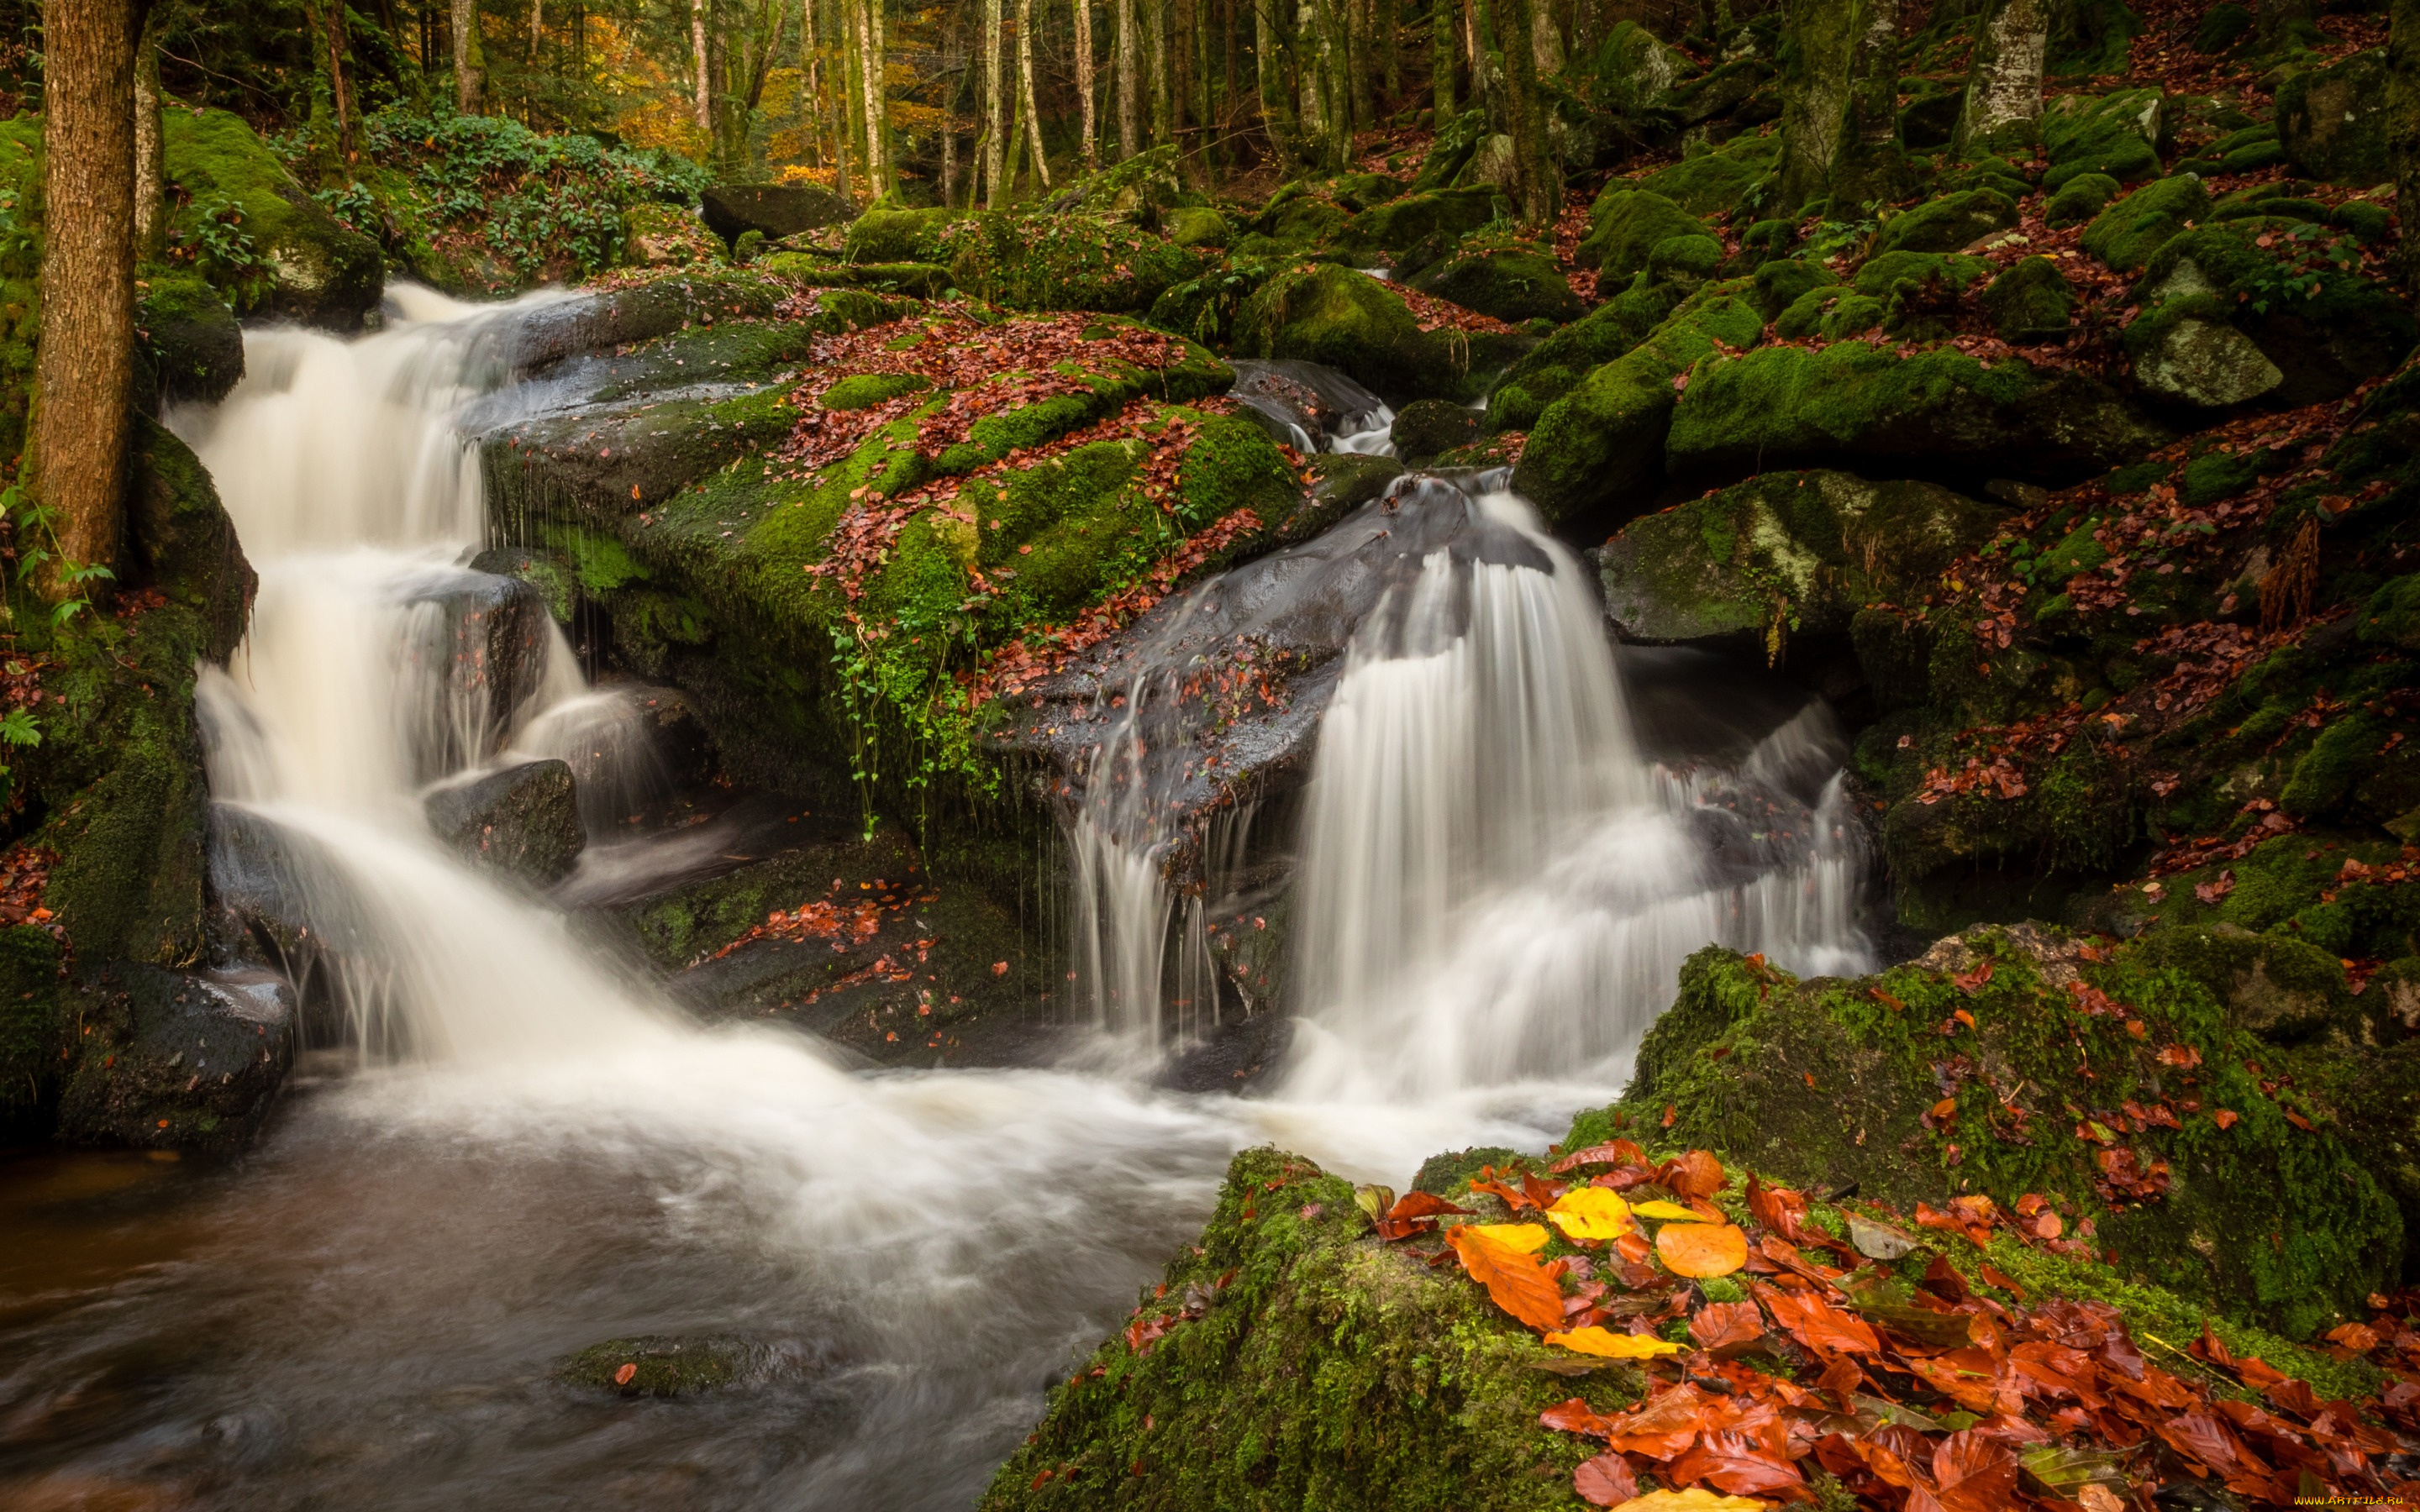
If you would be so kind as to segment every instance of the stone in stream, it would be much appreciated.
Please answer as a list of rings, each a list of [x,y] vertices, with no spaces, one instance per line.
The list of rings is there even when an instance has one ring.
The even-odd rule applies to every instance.
[[[63,1088],[58,1112],[58,1134],[69,1141],[157,1148],[235,1149],[249,1140],[266,1116],[298,1048],[295,992],[283,976],[266,970],[178,971],[130,962],[116,962],[79,987],[81,1018],[114,1047],[108,1055],[85,1055]]]
[[[768,1362],[764,1349],[734,1337],[648,1335],[605,1340],[586,1348],[560,1362],[552,1372],[554,1379],[567,1385],[614,1393],[627,1397],[649,1396],[666,1398],[750,1384],[764,1375]]]
[[[525,762],[439,787],[425,797],[424,804],[431,830],[444,843],[473,862],[545,887],[569,872],[585,844],[571,766],[558,758]]]
[[[434,577],[408,601],[407,683],[415,752],[423,777],[432,777],[484,761],[501,748],[521,712],[545,683],[552,640],[548,606],[539,591],[528,581],[484,573],[448,572]]]

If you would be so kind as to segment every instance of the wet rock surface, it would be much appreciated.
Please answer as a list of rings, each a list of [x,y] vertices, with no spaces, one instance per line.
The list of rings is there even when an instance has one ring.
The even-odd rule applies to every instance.
[[[99,1045],[85,1045],[60,1098],[58,1134],[65,1139],[163,1149],[240,1149],[259,1130],[294,1059],[300,1038],[296,995],[281,974],[264,970],[174,971],[118,962],[79,985],[79,1009]]]
[[[424,806],[431,831],[443,843],[475,864],[540,886],[552,883],[570,872],[585,843],[572,767],[560,759],[521,762],[503,770],[442,783],[425,797]]]

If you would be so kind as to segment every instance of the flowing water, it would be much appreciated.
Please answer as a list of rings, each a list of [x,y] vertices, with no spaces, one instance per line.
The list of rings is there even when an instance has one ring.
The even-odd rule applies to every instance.
[[[1042,1388],[1123,1317],[1135,1290],[1198,1226],[1231,1151],[1272,1139],[1351,1174],[1404,1182],[1425,1153],[1481,1141],[1543,1146],[1575,1107],[1608,1096],[1687,949],[1721,937],[1811,968],[1854,963],[1853,864],[1827,780],[1838,745],[1811,712],[1722,764],[1653,764],[1640,753],[1581,569],[1507,495],[1469,494],[1466,517],[1519,549],[1414,560],[1354,644],[1318,748],[1296,894],[1298,990],[1315,1023],[1277,1096],[1185,1098],[1102,1071],[865,1072],[782,1029],[698,1027],[588,949],[547,902],[468,870],[428,837],[418,798],[428,783],[525,755],[563,754],[582,771],[584,818],[601,831],[660,787],[618,692],[586,687],[558,637],[508,697],[469,696],[448,668],[449,609],[483,533],[478,461],[450,424],[464,401],[505,384],[515,307],[476,309],[402,290],[388,331],[349,344],[299,331],[251,333],[246,379],[222,407],[171,417],[211,469],[262,581],[248,644],[202,691],[214,795],[293,840],[312,916],[343,940],[347,1047],[310,1054],[262,1145],[226,1166],[122,1155],[39,1154],[0,1168],[0,1504],[14,1507],[965,1507],[1040,1410]],[[1096,784],[1094,893],[1125,900],[1131,927],[1097,936],[1095,971],[1125,973],[1136,1022],[1159,1034],[1162,957],[1176,918],[1145,813],[1118,814]],[[739,1339],[750,1365],[740,1387],[668,1403],[601,1398],[551,1382],[551,1363],[598,1339],[669,1332]]]

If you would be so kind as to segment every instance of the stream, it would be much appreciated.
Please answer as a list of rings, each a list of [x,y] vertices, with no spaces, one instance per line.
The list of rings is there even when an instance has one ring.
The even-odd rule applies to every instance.
[[[0,1163],[0,1503],[11,1508],[966,1508],[1042,1411],[1044,1390],[1124,1319],[1138,1288],[1197,1230],[1233,1151],[1270,1141],[1357,1178],[1404,1185],[1426,1154],[1482,1143],[1544,1148],[1577,1109],[1610,1099],[1688,951],[1718,939],[1808,972],[1860,968],[1859,856],[1839,806],[1839,741],[1825,712],[1695,653],[1615,650],[1581,564],[1495,476],[1416,482],[1384,510],[1404,549],[1336,678],[1300,817],[1295,1050],[1270,1086],[1252,1097],[1182,1095],[1153,1085],[1153,1058],[1187,1031],[1169,985],[1198,953],[1160,866],[1172,833],[1145,753],[1162,702],[1140,680],[1070,834],[1077,1016],[1105,1042],[1057,1070],[866,1072],[787,1028],[698,1026],[594,949],[547,903],[476,873],[430,838],[419,795],[497,749],[613,751],[624,704],[588,687],[558,634],[535,691],[505,714],[451,694],[431,665],[427,606],[459,591],[485,531],[478,457],[452,425],[463,404],[510,387],[503,339],[518,313],[560,294],[480,308],[398,287],[385,331],[349,343],[299,330],[250,332],[245,380],[221,407],[169,417],[212,471],[261,581],[248,644],[201,689],[213,793],[307,853],[314,916],[349,935],[345,1035],[306,1054],[263,1141],[232,1164],[52,1149]],[[607,1337],[670,1334],[731,1339],[746,1365],[730,1388],[667,1400],[604,1397],[551,1380],[562,1357]],[[1236,580],[1204,583],[1167,616],[1176,637],[1271,609]],[[1237,572],[1306,582],[1341,563],[1352,519],[1327,536]],[[641,783],[604,755],[582,782]],[[1366,419],[1334,439],[1353,451],[1380,446]]]

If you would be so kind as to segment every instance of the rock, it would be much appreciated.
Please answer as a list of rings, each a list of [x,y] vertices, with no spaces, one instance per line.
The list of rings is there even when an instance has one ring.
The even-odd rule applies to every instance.
[[[1647,266],[1649,254],[1655,245],[1669,237],[1705,235],[1705,224],[1663,195],[1632,188],[1616,179],[1616,185],[1600,193],[1590,208],[1590,231],[1580,244],[1575,259],[1584,267],[1594,266],[1610,278],[1625,279]]]
[[[1860,605],[1917,594],[1958,556],[1992,538],[2002,512],[1931,484],[1916,481],[1874,483],[1842,472],[1772,473],[1631,522],[1592,556],[1598,564],[1608,617],[1625,640],[1662,643],[1734,640],[1749,645],[1761,640],[1782,615],[1790,636],[1844,636]]]
[[[2073,178],[2088,173],[2103,174],[2124,182],[2138,182],[2161,175],[2160,147],[2166,137],[2165,99],[2157,88],[2132,88],[2099,97],[2079,94],[2054,96],[2044,106],[2040,129],[2051,164],[2043,178],[2043,188],[2055,193]]]
[[[984,212],[949,224],[939,235],[949,255],[923,260],[948,263],[954,285],[989,301],[1024,310],[1139,313],[1148,310],[1163,291],[1202,272],[1203,255],[1125,222],[1089,216]],[[863,259],[852,239],[852,258]]]
[[[855,263],[835,261],[824,256],[785,252],[770,254],[754,264],[766,272],[814,287],[847,287],[927,300],[941,297],[954,286],[954,275],[950,268],[929,263]]]
[[[2019,217],[2017,207],[2008,196],[1993,189],[1973,189],[1930,200],[1917,208],[1886,221],[1873,240],[1876,252],[1901,251],[1927,253],[1953,253],[1992,233],[2017,224]]]
[[[2226,324],[2186,318],[2168,323],[2134,360],[2135,378],[2150,393],[2201,409],[2221,409],[2250,401],[2275,391],[2285,378],[2282,372],[2251,338]]]
[[[1284,360],[1261,361],[1239,359],[1232,364],[1236,379],[1229,393],[1256,417],[1264,421],[1272,438],[1292,444],[1306,454],[1325,452],[1333,437],[1371,429],[1384,402],[1341,372],[1316,363]]]
[[[925,262],[945,264],[950,261],[948,247],[941,234],[956,216],[949,208],[908,208],[889,201],[876,201],[851,223],[845,242],[849,261],[882,263]]]
[[[500,749],[546,680],[553,633],[547,604],[534,586],[519,579],[445,570],[434,575],[407,600],[407,697],[415,717],[412,742],[423,780],[481,763]]]
[[[839,195],[818,185],[800,184],[711,185],[700,193],[703,222],[709,230],[735,244],[744,232],[754,230],[770,241],[851,219],[851,208]]]
[[[1912,151],[1932,151],[1951,145],[1965,100],[1962,90],[1951,89],[1917,96],[1897,113],[1903,145]]]
[[[1452,257],[1427,270],[1410,282],[1412,287],[1476,312],[1514,324],[1536,317],[1562,324],[1579,316],[1585,309],[1553,259],[1533,250],[1494,249]]]
[[[1615,24],[1599,44],[1591,57],[1575,61],[1574,70],[1591,74],[1597,85],[1591,98],[1594,102],[1623,116],[1641,117],[1666,106],[1675,85],[1697,69],[1688,57],[1661,40],[1636,20],[1625,20]]]
[[[746,1385],[766,1373],[769,1363],[766,1350],[737,1338],[715,1336],[642,1335],[601,1341],[568,1357],[554,1366],[553,1377],[564,1384],[631,1397],[671,1398]]]
[[[257,582],[206,469],[183,440],[147,417],[138,417],[133,428],[132,474],[128,493],[128,543],[119,571],[126,587],[154,590],[195,614],[201,636],[199,653],[208,662],[224,662],[242,640]]]
[[[2199,177],[2186,173],[2152,184],[2117,202],[2092,219],[2080,242],[2084,250],[2117,270],[2131,270],[2143,267],[2164,243],[2207,214],[2211,201]]]
[[[82,1053],[60,1098],[59,1136],[74,1142],[216,1150],[238,1149],[258,1131],[291,1064],[299,1039],[294,992],[282,976],[263,970],[177,971],[118,961],[79,986],[80,1008],[90,1031],[76,1046]]]
[[[1078,177],[1050,198],[1047,208],[1056,214],[1080,210],[1089,215],[1115,217],[1144,224],[1185,203],[1187,195],[1180,178],[1178,152],[1173,144],[1149,148],[1123,161]]]
[[[1469,409],[1442,400],[1425,399],[1412,402],[1397,414],[1390,435],[1396,455],[1408,464],[1418,465],[1473,440],[1478,432],[1478,418]]]
[[[2401,300],[2382,282],[2324,261],[2307,267],[2292,262],[2300,235],[2286,222],[2257,217],[2207,224],[2171,237],[2149,259],[2130,300],[2143,309],[2120,338],[2141,378],[2147,364],[2167,363],[2178,377],[2214,396],[2253,390],[2266,376],[2239,344],[2215,333],[2175,335],[2185,323],[2230,328],[2248,338],[2283,377],[2259,396],[2295,407],[2342,397],[2364,379],[2394,371],[2420,335]]]
[[[2256,19],[2247,8],[2230,1],[2213,7],[2205,13],[2195,32],[2193,44],[2196,51],[2211,56],[2226,52],[2253,31]]]
[[[1338,264],[1323,264],[1277,275],[1249,298],[1237,315],[1234,346],[1239,355],[1303,360],[1336,368],[1380,393],[1400,397],[1471,398],[1485,391],[1486,379],[1531,345],[1520,338],[1475,336],[1460,341],[1422,330],[1403,299],[1381,281]]]
[[[1482,186],[1501,190],[1512,185],[1517,177],[1513,145],[1511,136],[1499,133],[1486,136],[1481,140],[1456,181],[1458,186]]]
[[[1167,239],[1175,246],[1204,249],[1224,248],[1233,240],[1233,231],[1223,215],[1209,207],[1187,207],[1171,210],[1163,221]]]
[[[2045,222],[2054,228],[2093,220],[2122,192],[2122,185],[2115,178],[2103,174],[2088,173],[2073,177],[2055,193],[2051,196],[2045,208]]]
[[[1498,218],[1502,196],[1491,187],[1446,188],[1413,193],[1356,214],[1335,237],[1336,251],[1357,263],[1389,263],[1400,272],[1416,272],[1425,264],[1406,256],[1416,248],[1435,244],[1449,249],[1466,234]]]
[[[2277,87],[2275,97],[2276,136],[2297,174],[2328,182],[2361,187],[2381,183],[2393,177],[2387,136],[2390,100],[2394,86],[2382,48],[2354,54],[2329,67],[2297,71]]]
[[[2188,927],[2153,931],[2143,937],[2140,958],[2149,964],[2173,968],[2198,981],[2226,1007],[2230,1024],[2273,1043],[2290,1044],[2326,1036],[2347,1043],[2361,1037],[2361,1006],[2352,995],[2343,967],[2334,954],[2287,935],[2251,931],[2225,923],[2212,927]]]
[[[2038,370],[2021,360],[1999,359],[1988,366],[1951,348],[1933,348],[1901,359],[1888,351],[1845,341],[1819,350],[1792,347],[1763,348],[1699,368],[1672,415],[1666,458],[1675,475],[1734,475],[1774,466],[1828,464],[1910,471],[1963,469],[1976,455],[2004,459],[2007,472],[2048,484],[2072,481],[2141,457],[2168,440],[2167,430],[2137,413],[2107,387],[2079,373]]]
[[[166,175],[182,194],[172,213],[171,236],[200,245],[204,219],[213,223],[212,237],[242,247],[256,266],[233,266],[212,257],[202,266],[240,315],[287,319],[340,331],[357,330],[381,296],[385,265],[377,243],[341,225],[294,177],[241,117],[224,110],[181,108],[163,113]]]
[[[231,307],[201,278],[191,273],[156,274],[148,280],[137,312],[137,327],[145,339],[140,359],[148,368],[138,378],[157,397],[152,409],[177,403],[215,404],[242,378],[244,363],[242,331]]]
[[[585,843],[572,767],[561,759],[526,761],[443,784],[428,793],[423,800],[429,827],[442,842],[474,863],[544,887],[569,872]]]
[[[1633,187],[1666,197],[1689,214],[1702,216],[1730,212],[1746,200],[1750,191],[1778,162],[1780,136],[1744,134],[1709,149],[1690,148],[1681,162],[1644,176]]]
[[[626,259],[636,266],[653,268],[711,268],[722,259],[723,250],[697,213],[683,207],[657,202],[646,202],[631,206],[623,213]]]
[[[2064,339],[2070,328],[2075,301],[2072,288],[2054,259],[2033,255],[2009,266],[1984,291],[1981,301],[1993,320],[1995,332],[2004,340],[2019,345]]]
[[[1488,429],[1527,431],[1533,428],[1548,405],[1567,394],[1593,371],[1628,354],[1651,335],[1681,301],[1684,292],[1671,285],[1652,285],[1642,277],[1580,319],[1555,332],[1509,368],[1488,396],[1483,421]]]

